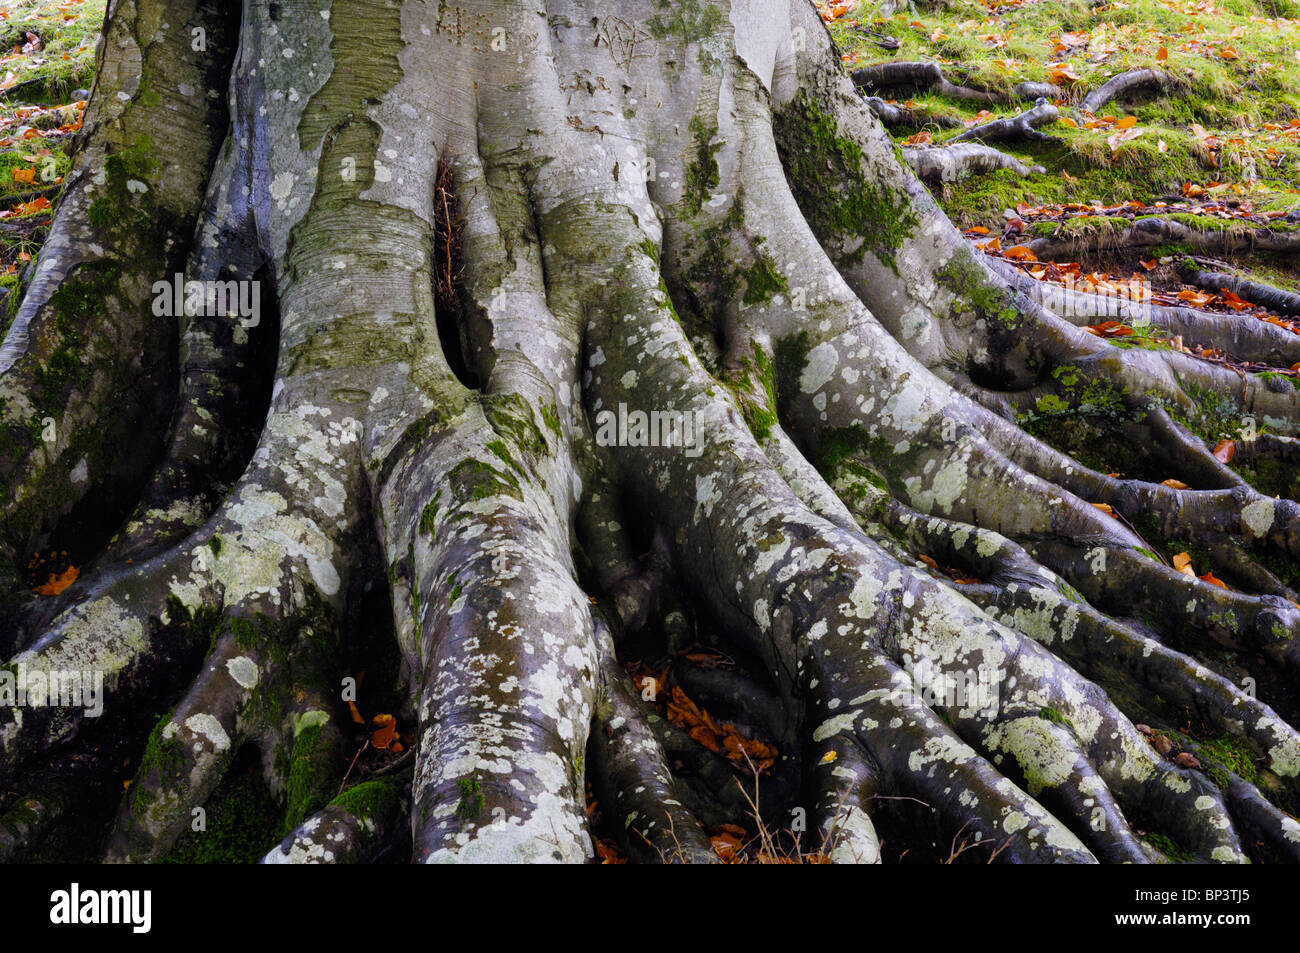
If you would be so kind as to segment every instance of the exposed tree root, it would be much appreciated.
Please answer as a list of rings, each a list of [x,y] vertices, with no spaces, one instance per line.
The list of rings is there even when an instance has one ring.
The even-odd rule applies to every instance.
[[[1056,121],[1059,115],[1057,108],[1049,103],[1046,98],[1039,98],[1032,107],[1014,116],[993,120],[976,125],[949,140],[949,144],[975,140],[987,142],[1023,139],[1042,141],[1050,138],[1039,131],[1036,127]]]
[[[906,148],[902,150],[903,157],[921,180],[934,188],[945,183],[958,181],[973,174],[981,174],[1003,169],[1008,169],[1023,176],[1044,170],[1040,166],[1028,167],[1014,157],[990,147],[973,143],[963,143],[958,145],[923,148]]]
[[[1218,294],[1228,290],[1250,302],[1281,313],[1300,316],[1300,294],[1228,273],[1202,270],[1194,267],[1182,269],[1183,275],[1188,282]]]
[[[194,321],[170,449],[118,546],[143,562],[95,565],[77,591],[19,619],[9,660],[34,668],[102,669],[110,687],[109,730],[132,704],[166,707],[108,837],[110,860],[161,860],[218,787],[238,750],[253,747],[285,817],[265,862],[368,862],[408,851],[415,861],[590,861],[594,853],[585,794],[589,780],[623,850],[638,861],[713,861],[707,829],[754,819],[839,862],[878,862],[883,799],[918,800],[944,834],[976,846],[973,857],[1014,862],[1165,862],[1148,835],[1159,832],[1196,861],[1297,858],[1300,735],[1225,672],[1238,661],[1265,664],[1295,683],[1300,610],[1270,559],[1300,557],[1299,505],[1255,489],[1193,434],[1224,400],[1270,429],[1241,453],[1257,469],[1293,460],[1300,397],[1177,352],[1117,351],[970,249],[905,165],[847,76],[813,7],[794,2],[761,19],[741,4],[700,37],[690,27],[650,30],[635,56],[600,29],[600,13],[650,22],[658,3],[539,1],[508,13],[489,0],[417,32],[384,0],[359,0],[332,13],[247,5],[234,77],[238,117],[205,204],[189,193],[185,207],[211,242],[187,253],[192,276],[269,274],[282,312],[270,412],[242,475],[226,495],[208,470],[245,463],[224,434],[194,434],[199,421],[243,416],[205,388],[258,386],[247,343],[227,323]],[[387,579],[405,717],[417,722],[413,769],[338,789],[347,763],[337,693],[359,593]],[[778,748],[748,792],[730,760],[646,709],[618,654],[636,640],[675,654],[692,632],[737,654],[734,669],[675,668],[682,687],[708,707],[739,712]],[[86,714],[72,707],[0,709],[0,784],[10,791],[33,763],[88,742]],[[1104,403],[1109,431],[1151,449],[1142,472],[1112,478],[1021,429],[1053,416],[1088,418]],[[434,294],[435,196],[457,205],[460,308]],[[1241,588],[1227,590],[1170,568],[1156,550],[1192,534]],[[892,64],[867,80],[973,97],[929,64]],[[54,811],[32,777],[25,821],[0,853],[30,852]],[[665,440],[609,426],[636,413],[677,419]],[[1287,349],[1243,320],[1232,323],[1241,347],[1283,358]],[[53,513],[10,536],[12,554],[58,524]],[[492,14],[506,19],[511,53],[486,52]],[[49,468],[21,451],[9,461],[23,486]],[[1184,712],[1206,727],[1172,760]],[[1241,746],[1240,773],[1213,762],[1217,743]],[[1045,103],[1001,128],[1032,129]],[[301,62],[317,63],[327,78],[307,88]],[[985,155],[987,147],[962,142],[946,155]],[[1189,485],[1160,484],[1156,466]],[[1152,320],[1192,320],[1169,308]]]
[[[868,92],[891,90],[925,90],[954,99],[995,104],[1034,100],[1040,98],[1062,98],[1065,94],[1061,89],[1050,84],[1036,83],[1021,83],[1006,93],[975,89],[950,82],[943,74],[941,67],[937,64],[925,62],[887,62],[857,69],[852,74],[854,84]]]
[[[1083,253],[1111,249],[1142,249],[1164,244],[1181,244],[1204,254],[1227,255],[1237,252],[1270,252],[1293,253],[1300,248],[1300,233],[1258,226],[1243,226],[1212,220],[1192,224],[1182,221],[1153,215],[1134,219],[1130,225],[1112,230],[1102,230],[1067,238],[1034,238],[1023,243],[1041,259],[1067,259]]]
[[[1119,74],[1088,94],[1079,105],[1084,111],[1095,114],[1111,101],[1119,97],[1131,95],[1138,91],[1167,90],[1177,85],[1173,77],[1161,70],[1149,68],[1142,68],[1127,71]]]

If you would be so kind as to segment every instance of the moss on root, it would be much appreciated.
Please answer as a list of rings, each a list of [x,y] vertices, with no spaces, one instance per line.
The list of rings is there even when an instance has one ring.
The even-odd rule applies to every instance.
[[[843,267],[861,259],[869,252],[898,274],[895,253],[920,224],[907,194],[884,187],[865,169],[863,149],[854,141],[840,136],[837,121],[803,90],[777,116],[776,134],[788,180],[805,217],[824,244],[843,243],[853,251],[842,251],[836,256]]]

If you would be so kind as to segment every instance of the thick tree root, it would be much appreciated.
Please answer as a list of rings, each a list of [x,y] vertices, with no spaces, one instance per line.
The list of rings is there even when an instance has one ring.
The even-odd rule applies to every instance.
[[[1145,293],[1109,296],[1089,293],[1053,283],[1035,280],[1008,262],[990,258],[987,265],[1016,289],[1044,308],[1077,326],[1095,325],[1107,320],[1116,320],[1138,328],[1147,327],[1161,330],[1170,338],[1181,338],[1185,343],[1217,348],[1239,360],[1286,368],[1300,361],[1300,335],[1252,316],[1237,314],[1213,314],[1185,307],[1174,307],[1152,304]]]
[[[1033,141],[1043,141],[1051,138],[1039,131],[1036,127],[1057,121],[1059,114],[1058,110],[1044,98],[1039,98],[1032,107],[1014,116],[993,120],[976,125],[949,140],[948,144],[971,141],[1004,141],[1016,139],[1027,139]]]
[[[958,145],[923,148],[906,148],[902,150],[903,157],[920,179],[933,187],[949,182],[955,182],[974,174],[982,174],[1002,169],[1008,169],[1022,176],[1043,171],[1042,167],[1032,167],[1024,165],[1018,159],[990,147],[973,143],[963,143]]]
[[[1177,85],[1173,77],[1161,70],[1150,68],[1142,68],[1127,71],[1117,75],[1087,95],[1080,103],[1080,108],[1089,113],[1096,114],[1109,102],[1119,97],[1131,95],[1139,91],[1161,91],[1171,89]]]
[[[1228,273],[1183,268],[1182,272],[1185,280],[1214,293],[1219,294],[1229,291],[1250,302],[1283,314],[1300,316],[1300,294]]]
[[[854,70],[852,77],[854,84],[868,92],[895,90],[929,91],[948,98],[994,104],[1034,100],[1041,97],[1056,99],[1065,95],[1061,89],[1050,84],[1036,83],[1021,83],[1007,93],[979,90],[953,83],[945,78],[939,65],[926,62],[886,62]]]
[[[1293,254],[1300,246],[1300,233],[1275,229],[1264,226],[1246,226],[1227,224],[1211,220],[1203,227],[1156,215],[1135,218],[1130,225],[1109,230],[1102,230],[1067,238],[1034,238],[1023,243],[1041,260],[1062,260],[1074,258],[1083,253],[1117,249],[1138,250],[1160,245],[1181,244],[1196,252],[1213,255],[1227,255],[1243,252],[1272,252]]]

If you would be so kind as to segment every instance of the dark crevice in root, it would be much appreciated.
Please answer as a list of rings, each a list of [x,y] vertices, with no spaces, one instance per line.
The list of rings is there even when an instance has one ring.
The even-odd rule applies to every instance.
[[[616,658],[608,627],[597,617],[594,628],[600,649],[600,677],[594,723],[588,746],[594,771],[593,784],[599,803],[615,817],[614,828],[622,849],[639,862],[711,863],[718,860],[700,823],[683,803],[665,754],[650,725],[651,714],[641,702],[639,693]]]
[[[434,221],[432,263],[434,310],[441,351],[456,379],[465,387],[474,390],[481,389],[481,378],[471,355],[464,317],[466,309],[472,307],[465,293],[463,246],[464,220],[456,189],[456,177],[449,162],[445,158],[440,160],[433,203]]]
[[[181,388],[163,460],[141,495],[134,511],[108,546],[99,563],[140,563],[182,539],[210,517],[229,489],[249,465],[269,408],[279,346],[280,313],[272,269],[266,265],[250,275],[237,277],[194,275],[191,280],[251,283],[258,293],[256,317],[218,315],[183,318]]]

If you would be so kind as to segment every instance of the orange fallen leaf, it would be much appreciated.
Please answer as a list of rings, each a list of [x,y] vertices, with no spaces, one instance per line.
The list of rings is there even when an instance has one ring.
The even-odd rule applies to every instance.
[[[11,170],[11,175],[14,182],[32,184],[35,180],[35,174],[36,170],[33,168],[27,168],[13,167]]]
[[[1109,504],[1092,502],[1091,505],[1097,508],[1108,515],[1114,517],[1115,515],[1113,509]]]
[[[1009,259],[1033,262],[1039,261],[1037,257],[1027,246],[1022,245],[1018,245],[1005,249],[1003,252],[1004,256]]]
[[[374,747],[380,749],[388,749],[397,736],[395,716],[388,714],[379,714],[372,719],[372,724],[376,727],[372,734],[371,742]]]
[[[366,724],[364,717],[360,713],[354,701],[349,700],[347,703],[348,705],[352,721],[357,724]]]
[[[927,555],[919,554],[917,558],[931,568],[938,570],[939,566],[936,560]]]
[[[1192,576],[1196,575],[1192,567],[1192,561],[1189,552],[1183,552],[1174,556],[1172,560],[1173,567],[1179,572],[1185,575]]]
[[[1162,481],[1162,485],[1178,490],[1189,489],[1189,485],[1179,480],[1173,478]]]
[[[1167,60],[1169,55],[1168,49],[1162,45],[1158,50],[1156,56],[1157,61],[1163,62]]]
[[[50,575],[47,582],[32,589],[36,594],[50,596],[60,594],[75,582],[79,576],[80,570],[75,566],[70,566],[60,573]]]
[[[1235,441],[1226,438],[1219,441],[1213,452],[1213,456],[1222,463],[1226,464],[1232,461],[1235,451]]]
[[[1197,577],[1201,580],[1212,585],[1227,589],[1228,588],[1225,583],[1218,579],[1212,574],[1212,573],[1208,572]]]

